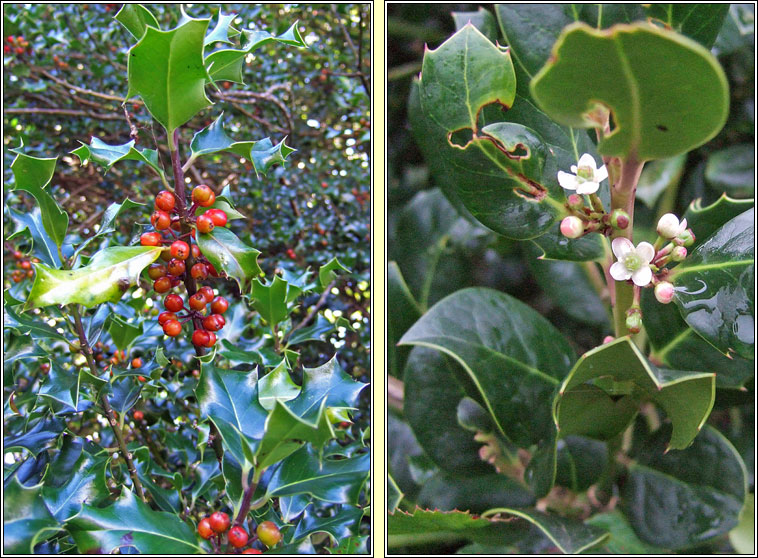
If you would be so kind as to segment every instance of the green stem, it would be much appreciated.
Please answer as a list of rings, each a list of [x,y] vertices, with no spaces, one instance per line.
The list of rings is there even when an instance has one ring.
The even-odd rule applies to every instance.
[[[637,185],[644,163],[636,161],[632,155],[627,159],[621,161],[621,170],[619,180],[611,189],[611,212],[615,209],[623,209],[629,216],[629,226],[622,230],[613,230],[612,239],[624,237],[633,242],[633,228],[635,195]],[[623,281],[615,281],[608,275],[610,283],[608,289],[615,289],[614,306],[614,324],[616,337],[621,337],[629,333],[626,327],[626,310],[632,305],[633,297],[633,286]]]

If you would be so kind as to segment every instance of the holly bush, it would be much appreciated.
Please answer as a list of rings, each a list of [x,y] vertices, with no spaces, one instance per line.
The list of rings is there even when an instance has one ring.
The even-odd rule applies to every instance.
[[[5,159],[5,254],[4,329],[4,551],[10,553],[325,553],[367,553],[369,493],[368,350],[369,275],[368,242],[369,55],[367,6],[234,6],[194,6],[189,11],[169,5],[4,5]]]
[[[388,9],[389,91],[389,340],[388,529],[390,553],[534,554],[591,552],[608,554],[753,553],[754,481],[754,7],[722,4],[498,4],[485,6],[393,5]]]

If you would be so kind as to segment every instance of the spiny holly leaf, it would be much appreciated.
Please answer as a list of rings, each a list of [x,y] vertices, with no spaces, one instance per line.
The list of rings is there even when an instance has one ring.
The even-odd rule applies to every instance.
[[[217,195],[214,204],[208,207],[199,207],[196,212],[196,215],[200,215],[211,209],[219,209],[225,212],[228,221],[239,219],[246,219],[245,215],[236,210],[228,198],[222,195]]]
[[[127,160],[135,160],[145,163],[155,170],[160,175],[164,175],[163,169],[161,169],[157,151],[150,149],[139,150],[134,147],[135,141],[133,140],[121,145],[111,145],[107,144],[98,138],[92,137],[89,145],[80,141],[81,146],[70,152],[78,157],[83,165],[87,160],[91,160],[108,170],[115,164],[120,161]]]
[[[32,254],[38,258],[44,263],[57,268],[61,266],[61,261],[57,250],[57,246],[52,238],[47,234],[42,221],[42,214],[39,207],[34,207],[30,213],[22,213],[17,211],[6,205],[6,211],[8,215],[15,224],[15,230],[12,234],[8,236],[8,240],[13,240],[20,236],[27,236],[32,238]]]
[[[345,459],[335,460],[326,459],[322,460],[308,447],[304,447],[286,458],[273,474],[267,487],[267,497],[274,497],[305,494],[326,502],[358,505],[360,492],[370,473],[370,454],[366,453]]]
[[[49,467],[44,478],[43,498],[48,508],[59,521],[65,521],[77,515],[85,503],[93,505],[110,496],[106,481],[106,471],[111,457],[97,459],[93,458],[90,454],[82,450],[82,443],[78,441],[64,443],[64,447]],[[71,447],[71,451],[63,450]]]
[[[299,521],[292,539],[298,540],[309,536],[316,533],[324,533],[328,534],[334,544],[358,534],[361,520],[363,516],[363,511],[360,507],[342,506],[340,510],[334,515],[325,517],[319,517],[315,514],[309,514]]]
[[[15,181],[13,189],[27,192],[35,198],[40,208],[43,226],[48,235],[59,248],[63,243],[69,222],[68,214],[60,208],[55,200],[45,188],[52,178],[55,169],[57,158],[40,158],[29,156],[17,150],[10,150],[17,155],[11,166]],[[24,147],[22,143],[19,149]]]
[[[704,339],[727,357],[734,353],[746,359],[754,359],[755,335],[755,298],[754,209],[751,208],[723,225],[671,272],[670,279],[676,288],[675,301],[684,320]]]
[[[140,4],[125,3],[121,8],[114,18],[126,28],[126,30],[130,33],[137,39],[142,38],[148,25],[156,29],[160,29],[160,25],[154,15],[146,8]]]
[[[302,48],[307,46],[300,35],[296,22],[284,33],[276,37],[262,30],[244,31],[245,41],[241,49],[223,49],[215,51],[205,58],[205,64],[212,81],[223,80],[244,84],[242,75],[243,63],[248,54],[260,47],[270,42],[278,42]]]
[[[35,456],[48,447],[49,442],[57,438],[63,432],[64,426],[58,419],[52,418],[47,418],[43,419],[38,419],[35,423],[28,425],[26,431],[13,436],[9,436],[3,439],[3,447],[5,452],[11,451],[21,448],[28,450],[31,454]]]
[[[252,304],[266,322],[273,326],[287,318],[288,314],[286,302],[287,294],[287,282],[282,279],[278,276],[275,276],[273,281],[269,285],[263,284],[259,278],[253,281],[251,297],[253,301]]]
[[[75,541],[78,549],[82,553],[108,554],[119,548],[132,547],[142,554],[192,554],[204,552],[199,545],[196,533],[188,524],[180,520],[176,514],[155,511],[135,497],[131,491],[123,488],[123,495],[113,504],[104,508],[98,508],[85,504],[80,514],[67,523],[67,529]]]
[[[319,283],[322,291],[333,281],[337,278],[336,270],[340,270],[349,274],[350,270],[340,263],[336,256],[326,264],[322,265],[319,269]]]
[[[114,343],[119,350],[126,350],[134,340],[138,338],[143,332],[143,325],[141,321],[136,325],[129,323],[123,318],[117,315],[113,314],[110,318],[108,330]]]
[[[16,311],[21,303],[13,303],[8,290],[4,292],[4,327],[12,329],[24,335],[27,335],[33,339],[43,339],[48,338],[57,340],[67,342],[66,337],[55,329],[44,322],[22,314],[18,314]]]
[[[63,370],[54,360],[49,372],[44,382],[39,391],[40,396],[59,402],[71,409],[79,411],[79,398],[82,373],[75,370]]]
[[[553,47],[552,56],[531,82],[532,96],[540,107],[559,123],[578,128],[600,127],[604,115],[612,114],[614,129],[597,145],[600,154],[643,161],[671,157],[689,151],[709,140],[722,128],[727,118],[729,97],[727,81],[722,69],[713,55],[701,45],[676,33],[647,24],[615,26],[607,30],[596,30],[583,23],[575,23],[566,27]]]
[[[715,395],[715,374],[706,372],[691,372],[656,368],[646,359],[628,337],[623,337],[584,353],[562,384],[558,394],[553,401],[553,417],[561,437],[576,434],[603,440],[612,438],[622,432],[636,415],[642,402],[650,399],[665,410],[673,425],[670,449],[685,449],[700,431],[712,408]]]
[[[191,19],[169,31],[160,31],[148,26],[140,41],[130,49],[128,59],[128,77],[129,87],[126,98],[138,95],[142,98],[151,115],[166,128],[170,140],[175,129],[187,122],[201,110],[212,104],[205,94],[205,84],[208,77],[203,61],[203,42],[210,19]]]
[[[239,31],[230,26],[237,16],[235,13],[228,14],[224,14],[219,11],[217,23],[213,30],[207,34],[204,40],[204,45],[206,46],[215,42],[232,43],[229,39],[229,35],[234,36],[239,35]]]
[[[130,247],[117,246],[104,249],[94,255],[87,266],[74,270],[56,270],[42,264],[37,264],[35,279],[24,310],[56,304],[62,305],[78,303],[88,308],[108,301],[117,302],[129,288],[136,284],[143,269],[156,260],[160,255],[162,248],[158,247],[128,246]]]
[[[701,197],[691,202],[684,215],[695,236],[694,248],[698,246],[731,219],[743,213],[754,206],[754,199],[733,199],[723,193],[718,200],[703,208]]]
[[[42,484],[28,488],[21,484],[18,478],[14,477],[5,487],[3,498],[3,552],[9,554],[32,554],[34,546],[40,541],[50,536],[61,529],[60,524],[50,512],[46,506],[42,496]]]
[[[191,143],[192,157],[195,158],[199,156],[226,151],[237,155],[252,163],[258,177],[260,172],[265,175],[270,168],[275,164],[283,165],[287,157],[295,150],[284,143],[286,139],[274,145],[268,137],[258,141],[246,141],[236,142],[229,137],[223,126],[223,112],[212,124],[195,134]]]
[[[216,227],[211,232],[197,234],[197,242],[200,249],[210,262],[218,271],[222,271],[235,280],[243,294],[249,293],[251,281],[262,273],[257,261],[260,252],[246,244],[227,228],[223,227]]]
[[[276,367],[276,368],[258,380],[258,385],[259,389],[258,396],[258,400],[262,407],[269,411],[273,409],[276,401],[286,402],[298,396],[301,390],[293,381],[290,376],[286,359],[283,359]]]

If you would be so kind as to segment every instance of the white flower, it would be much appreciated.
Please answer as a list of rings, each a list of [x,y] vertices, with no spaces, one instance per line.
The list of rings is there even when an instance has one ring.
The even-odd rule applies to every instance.
[[[677,237],[687,229],[687,220],[683,219],[680,224],[678,217],[671,213],[667,213],[660,218],[657,227],[657,231],[659,235],[666,239],[672,239]]]
[[[649,284],[652,279],[652,271],[649,266],[655,255],[655,249],[650,243],[642,242],[635,248],[632,242],[628,238],[620,237],[612,240],[612,250],[618,261],[613,264],[610,269],[610,273],[613,278],[618,281],[624,281],[631,278],[635,285],[643,287]]]
[[[586,153],[579,158],[578,165],[571,165],[572,174],[561,171],[558,172],[557,177],[560,184],[563,188],[570,190],[575,190],[579,194],[594,194],[598,190],[600,182],[608,178],[608,174],[605,165],[598,168],[594,159],[590,154]]]

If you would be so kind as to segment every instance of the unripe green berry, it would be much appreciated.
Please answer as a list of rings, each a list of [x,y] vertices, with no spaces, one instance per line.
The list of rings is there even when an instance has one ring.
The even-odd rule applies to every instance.
[[[689,247],[693,245],[695,241],[695,237],[691,229],[687,229],[679,235],[676,239],[678,245],[682,246]]]
[[[640,309],[630,309],[627,314],[626,326],[630,333],[635,334],[639,333],[641,331],[642,323],[642,317]]]
[[[684,260],[687,256],[687,249],[683,246],[677,246],[672,249],[671,255],[671,260],[675,262],[680,262]]]
[[[624,230],[629,226],[630,220],[628,213],[622,209],[615,209],[611,214],[610,219],[610,225],[616,229]]]
[[[571,208],[577,210],[581,209],[584,205],[584,200],[580,195],[576,194],[570,194],[567,199],[567,205]]]

